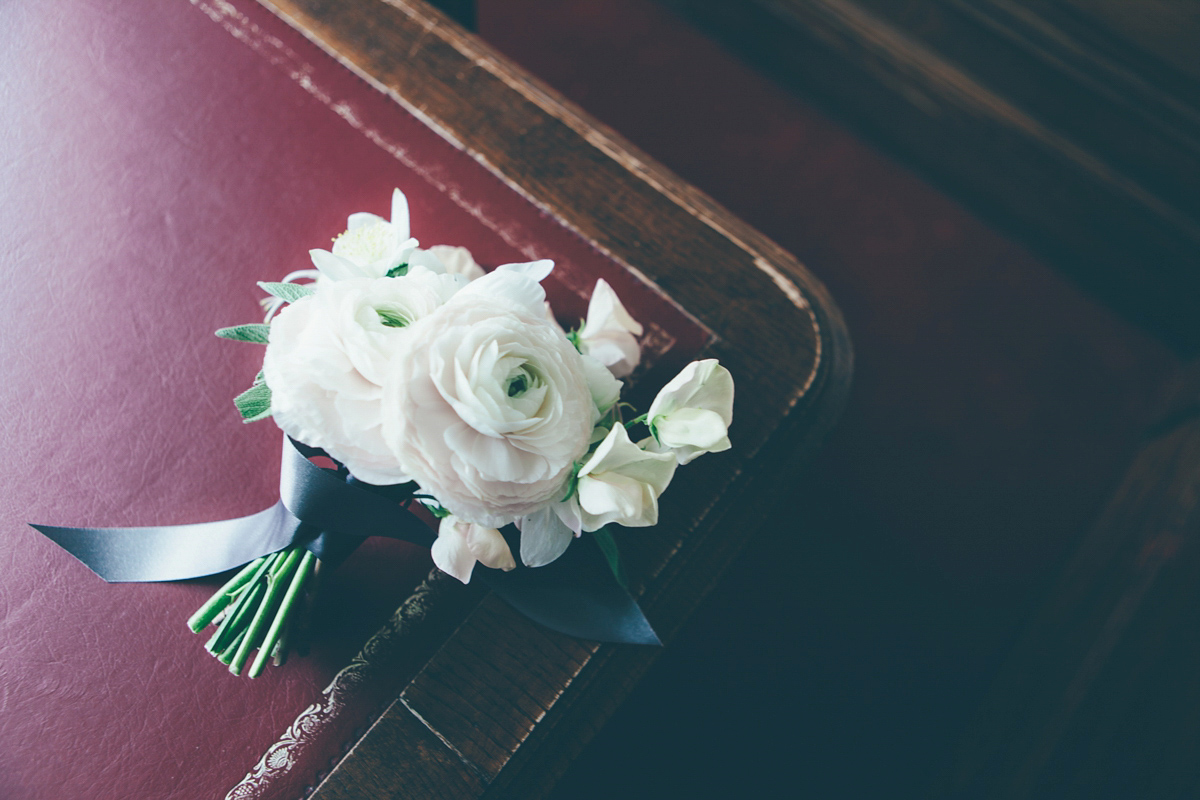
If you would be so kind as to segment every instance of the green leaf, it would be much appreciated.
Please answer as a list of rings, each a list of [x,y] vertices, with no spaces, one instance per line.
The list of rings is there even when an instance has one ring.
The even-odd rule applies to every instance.
[[[292,283],[266,282],[258,282],[258,286],[271,295],[290,303],[312,294],[314,290],[312,286]]]
[[[403,263],[388,270],[385,277],[398,277],[406,275],[409,267],[408,263]]]
[[[415,494],[413,498],[422,504],[431,515],[440,520],[450,516],[450,512],[442,506],[432,497],[427,495]]]
[[[571,344],[581,353],[583,352],[583,345],[581,337],[584,325],[585,324],[581,321],[579,328],[574,329],[566,333],[566,337]]]
[[[572,470],[567,482],[567,488],[565,494],[560,502],[567,502],[575,493],[579,482],[578,473],[582,465],[580,462],[576,462],[573,466]]]
[[[606,526],[595,531],[593,535],[618,583],[623,589],[628,589],[628,583],[621,564],[617,544]]]
[[[232,340],[263,344],[268,342],[269,325],[258,323],[221,328],[215,332],[216,336]]]
[[[248,423],[262,419],[271,415],[271,391],[265,383],[257,383],[235,398],[234,402],[244,421]]]

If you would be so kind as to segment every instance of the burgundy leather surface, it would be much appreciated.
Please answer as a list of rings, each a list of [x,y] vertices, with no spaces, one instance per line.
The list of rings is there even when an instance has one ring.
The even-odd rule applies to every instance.
[[[186,629],[185,619],[219,582],[214,579],[173,584],[107,585],[23,522],[102,526],[183,523],[237,516],[264,508],[276,499],[280,433],[270,422],[242,426],[230,401],[259,369],[260,349],[213,338],[215,328],[257,319],[255,280],[273,280],[308,264],[307,249],[325,245],[353,210],[386,214],[392,186],[409,195],[414,233],[424,244],[463,243],[486,265],[548,256],[560,263],[551,297],[562,317],[580,317],[595,276],[605,276],[656,333],[664,373],[693,355],[706,336],[678,311],[261,8],[249,3],[128,2],[11,0],[0,5],[0,353],[0,417],[8,471],[0,513],[0,798],[221,798],[304,709],[429,568],[428,555],[399,542],[370,542],[330,579],[327,607],[313,653],[253,682],[230,676]],[[296,796],[329,759],[313,759],[296,767],[271,795]],[[388,687],[366,687],[344,730],[356,726]]]

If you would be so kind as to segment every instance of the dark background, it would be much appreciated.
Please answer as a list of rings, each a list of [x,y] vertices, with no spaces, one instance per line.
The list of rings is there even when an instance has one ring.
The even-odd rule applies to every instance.
[[[1083,213],[1062,203],[1088,194],[1048,168],[1034,177],[1069,189],[1047,210],[1047,191],[1034,185],[1007,186],[999,193],[970,170],[938,161],[904,118],[861,113],[882,106],[843,84],[852,75],[808,40],[730,35],[680,2],[668,7],[649,0],[480,0],[477,27],[484,39],[791,251],[827,285],[842,308],[855,343],[856,371],[851,399],[837,432],[780,506],[772,529],[760,532],[645,680],[564,777],[554,798],[791,796],[922,797],[940,793],[993,682],[1134,457],[1191,352],[1188,316],[1174,314],[1170,303],[1190,301],[1186,266],[1146,267],[1124,256],[1105,263],[1089,254],[1126,216]],[[1013,174],[1003,159],[1025,157],[1001,140],[969,140],[959,129],[947,135],[977,148],[960,159]],[[769,47],[809,59],[799,67],[771,57]],[[1142,289],[1169,286],[1170,302]],[[931,31],[928,17],[917,19],[917,33]],[[1138,233],[1121,233],[1137,249]]]

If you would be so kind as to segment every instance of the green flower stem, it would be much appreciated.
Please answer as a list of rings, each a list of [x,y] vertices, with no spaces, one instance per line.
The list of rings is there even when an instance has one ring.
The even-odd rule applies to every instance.
[[[281,666],[286,662],[290,644],[292,631],[295,625],[295,620],[289,617],[273,650],[273,663],[276,667]]]
[[[311,622],[315,614],[316,599],[320,592],[324,563],[320,559],[316,559],[313,564],[309,585],[303,599],[303,608],[297,616],[289,630],[290,645],[299,655],[304,656],[308,654],[311,629]]]
[[[188,621],[188,625],[193,633],[198,633],[206,627],[240,594],[239,590],[251,581],[259,568],[268,557],[263,556],[247,564],[202,606]]]
[[[209,644],[208,649],[224,663],[228,663],[227,652],[244,636],[246,627],[266,590],[266,584],[260,579],[253,583],[224,621]]]
[[[301,552],[308,552],[300,547],[293,547],[281,552],[286,554],[282,559],[276,558],[276,565],[269,574],[265,596],[259,604],[246,634],[229,665],[230,672],[239,676],[252,650],[259,645],[273,613],[291,580],[292,574],[301,558]]]
[[[205,644],[205,649],[211,654],[215,656],[220,655],[215,646],[223,635],[228,626],[231,621],[231,614],[227,614],[218,626],[217,629]]]
[[[210,624],[217,626],[205,648],[236,675],[245,670],[251,652],[260,651],[249,667],[250,677],[257,677],[264,671],[268,658],[278,666],[285,661],[291,647],[303,644],[307,619],[319,583],[321,561],[303,547],[289,547],[250,562],[220,588],[188,621],[190,629],[198,633]]]
[[[220,651],[216,655],[218,661],[223,664],[228,665],[231,661],[247,635],[247,625],[243,625],[238,631],[232,640]],[[260,588],[264,584],[259,584]]]
[[[267,660],[276,652],[276,646],[280,641],[287,627],[294,605],[301,594],[311,570],[315,557],[310,551],[305,550],[303,557],[291,578],[290,584],[271,625],[259,649],[258,654],[251,667],[249,674],[250,679],[258,677],[265,668]]]
[[[246,607],[250,596],[258,585],[262,576],[269,568],[272,562],[273,555],[264,556],[247,581],[231,593],[231,600],[232,606],[227,608],[217,630],[206,645],[209,652],[217,655],[238,632],[240,625],[236,628],[234,624],[244,617],[243,611]]]

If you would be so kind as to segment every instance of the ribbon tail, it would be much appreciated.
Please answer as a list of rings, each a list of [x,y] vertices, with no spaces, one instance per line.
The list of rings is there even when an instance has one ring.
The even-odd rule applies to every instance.
[[[281,499],[274,506],[246,517],[198,524],[129,528],[83,528],[31,525],[108,582],[150,582],[183,580],[223,572],[298,543],[335,567],[368,536],[386,536],[429,547],[437,536],[422,522],[391,499],[312,464],[300,444],[285,439],[281,475]],[[521,566],[509,573],[478,566],[475,573],[507,603],[535,622],[568,635],[596,641],[658,645],[660,641],[635,599],[618,583],[598,545],[579,541],[552,564],[534,569]]]
[[[280,501],[272,507],[245,517],[206,523],[165,526],[116,528],[78,528],[38,525],[30,525],[53,541],[107,582],[149,582],[182,580],[223,572],[291,545],[300,523]]]
[[[509,572],[476,566],[475,573],[503,600],[530,619],[550,629],[579,638],[613,643],[661,645],[661,641],[633,596],[618,583],[599,548],[578,540],[556,562],[537,568],[519,567]]]

